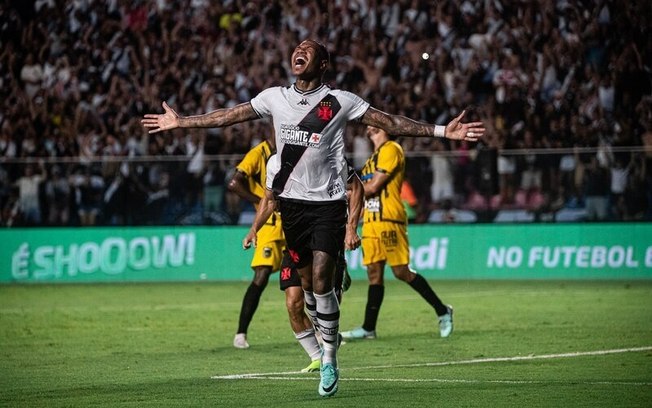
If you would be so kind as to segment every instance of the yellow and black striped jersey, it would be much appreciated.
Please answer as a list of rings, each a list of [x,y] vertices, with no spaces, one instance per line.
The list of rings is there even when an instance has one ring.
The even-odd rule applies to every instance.
[[[376,196],[365,198],[364,222],[387,221],[403,223],[407,222],[406,212],[401,199],[400,192],[404,177],[405,165],[405,157],[402,147],[396,141],[387,141],[380,146],[367,161],[362,170],[362,175],[361,179],[363,183],[369,182],[373,177],[376,171],[388,174],[389,178],[387,182]]]
[[[251,149],[237,166],[236,168],[247,176],[250,191],[259,198],[263,197],[265,193],[265,185],[267,170],[267,163],[269,159],[274,153],[271,147],[267,141],[263,141]]]

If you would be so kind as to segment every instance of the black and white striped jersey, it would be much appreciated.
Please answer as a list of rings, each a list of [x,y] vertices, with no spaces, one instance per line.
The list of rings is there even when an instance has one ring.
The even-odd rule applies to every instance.
[[[298,90],[294,85],[287,87],[274,87],[265,90],[251,100],[251,105],[260,117],[272,117],[278,154],[275,163],[267,166],[278,165],[272,184],[272,189],[277,197],[295,200],[314,202],[346,200],[346,183],[348,174],[345,156],[344,136],[346,124],[350,121],[360,118],[369,108],[369,104],[357,95],[346,91],[332,89],[323,83],[320,87],[305,93]]]

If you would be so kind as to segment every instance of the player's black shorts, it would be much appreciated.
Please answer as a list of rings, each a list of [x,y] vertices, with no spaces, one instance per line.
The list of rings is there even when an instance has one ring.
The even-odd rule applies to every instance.
[[[287,251],[284,251],[280,269],[279,284],[281,290],[284,291],[290,287],[301,287],[301,279],[297,269]],[[336,268],[333,283],[333,288],[337,291],[341,291],[343,282],[344,273],[347,266],[343,251],[341,251],[337,259]]]
[[[301,279],[297,269],[292,261],[290,255],[286,249],[283,253],[280,270],[279,281],[280,289],[283,291],[290,287],[301,287]]]
[[[315,204],[302,202],[291,201],[280,199],[280,207],[287,247],[297,268],[302,268],[312,261],[312,251],[317,250],[325,252],[337,259],[342,249],[345,236],[345,228],[347,217],[347,206],[345,201],[339,201]]]

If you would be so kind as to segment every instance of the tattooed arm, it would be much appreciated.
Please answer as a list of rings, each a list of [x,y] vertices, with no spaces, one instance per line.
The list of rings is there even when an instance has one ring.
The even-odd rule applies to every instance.
[[[389,114],[371,107],[370,107],[360,119],[361,124],[377,127],[383,129],[389,134],[395,136],[430,137],[435,136],[435,125],[413,120],[404,116]],[[451,139],[458,140],[476,141],[480,138],[484,136],[485,129],[482,122],[460,123],[466,111],[462,111],[460,115],[455,118],[445,126],[444,137]]]
[[[243,103],[230,108],[220,109],[204,114],[184,117],[179,115],[164,101],[162,105],[164,110],[164,114],[146,114],[141,121],[144,127],[149,128],[149,133],[156,133],[162,131],[178,128],[194,128],[223,127],[250,120],[258,119],[258,116],[249,102]]]

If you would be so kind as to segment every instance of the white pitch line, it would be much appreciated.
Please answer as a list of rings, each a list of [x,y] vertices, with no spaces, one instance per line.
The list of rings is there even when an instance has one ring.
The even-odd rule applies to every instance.
[[[478,384],[485,383],[508,384],[518,385],[525,384],[552,384],[575,385],[619,385],[642,386],[652,386],[652,382],[604,381],[555,381],[533,380],[479,380],[457,379],[446,379],[434,378],[426,379],[422,378],[418,379],[396,378],[366,378],[346,377],[341,379],[342,381],[381,382],[410,383],[463,383]],[[240,379],[259,380],[305,381],[315,381],[315,376],[304,376],[299,377],[263,376],[255,376],[243,377]]]
[[[352,367],[342,368],[341,371],[370,370],[378,369],[407,368],[428,367],[445,366],[499,362],[509,362],[548,359],[567,358],[587,356],[593,356],[635,352],[648,351],[652,351],[652,346],[646,346],[642,347],[578,352],[538,355],[486,358],[465,360],[442,362],[423,363],[388,365],[383,365],[360,367]],[[246,379],[255,378],[285,376],[297,374],[304,374],[299,371],[283,372],[251,373],[217,376],[212,376],[211,379],[223,380],[236,379]]]
[[[534,355],[507,357],[486,358],[465,360],[442,362],[406,364],[379,366],[357,367],[348,368],[348,370],[360,370],[373,369],[396,368],[427,367],[471,364],[501,362],[509,362],[533,360],[550,359],[566,358],[588,356],[593,356],[635,352],[648,351],[652,350],[652,346],[647,346],[643,347],[605,350],[590,351],[586,352],[576,352],[540,355]]]

